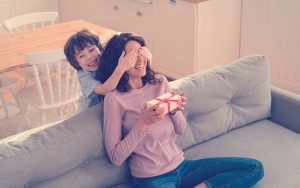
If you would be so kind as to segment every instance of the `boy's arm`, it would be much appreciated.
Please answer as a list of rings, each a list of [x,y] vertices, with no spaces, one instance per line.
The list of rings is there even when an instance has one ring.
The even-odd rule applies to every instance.
[[[117,66],[117,67],[114,71],[112,75],[102,84],[101,83],[95,86],[97,87],[94,88],[94,92],[98,94],[104,95],[108,92],[111,91],[116,88],[117,85],[120,79],[124,73],[125,71],[119,68],[119,66]]]
[[[142,47],[139,49],[139,53],[146,59],[147,59],[150,65],[152,64],[152,60],[153,58],[151,53],[146,47]]]
[[[125,71],[126,71],[134,66],[136,61],[137,57],[138,50],[134,50],[125,55],[125,52],[123,51],[119,59],[118,64],[118,65],[112,74],[103,84],[99,84],[94,88],[94,92],[100,94],[104,95],[108,92],[111,91],[117,87],[118,83]]]

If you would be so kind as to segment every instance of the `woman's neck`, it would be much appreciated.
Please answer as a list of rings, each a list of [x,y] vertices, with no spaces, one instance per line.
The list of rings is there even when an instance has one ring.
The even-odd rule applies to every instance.
[[[138,79],[129,79],[129,84],[132,89],[139,89],[143,87],[143,83],[141,78],[136,78]]]

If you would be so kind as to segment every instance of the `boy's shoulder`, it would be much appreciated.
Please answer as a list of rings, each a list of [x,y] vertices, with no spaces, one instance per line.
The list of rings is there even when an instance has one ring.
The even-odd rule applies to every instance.
[[[91,72],[83,69],[78,71],[78,76],[79,78],[89,76],[89,77],[93,77],[95,80],[96,76],[95,72]]]
[[[102,83],[98,80],[96,78],[95,74],[92,72],[87,71],[83,70],[79,70],[78,73],[78,79],[80,83],[81,87],[87,87],[88,92],[89,91],[94,89],[92,88],[95,88],[96,84],[97,85]]]

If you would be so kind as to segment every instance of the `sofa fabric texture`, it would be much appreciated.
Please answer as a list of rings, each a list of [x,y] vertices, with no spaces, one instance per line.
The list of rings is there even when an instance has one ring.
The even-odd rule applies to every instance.
[[[237,60],[231,64],[219,67],[178,80],[172,83],[172,88],[179,93],[183,92],[187,95],[188,103],[184,112],[188,122],[188,127],[185,135],[178,138],[178,143],[183,149],[202,142],[224,133],[232,129],[246,125],[252,122],[266,118],[270,116],[271,99],[269,81],[269,65],[265,56],[250,56]]]
[[[235,61],[230,64],[194,74],[171,83],[172,88],[177,92],[184,92],[189,100],[184,112],[188,127],[185,135],[177,137],[177,142],[184,150],[186,158],[193,159],[208,157],[237,156],[252,157],[262,161],[265,169],[265,178],[254,187],[262,188],[277,187],[293,188],[300,187],[300,181],[297,177],[300,173],[300,137],[299,132],[300,128],[299,121],[300,97],[289,94],[275,88],[270,91],[269,76],[269,63],[266,57],[258,55],[252,55]],[[106,154],[102,137],[102,122],[103,110],[101,105],[97,105],[57,125],[39,127],[17,135],[0,140],[0,187],[7,188],[33,187],[38,188],[102,188],[109,187],[122,188],[131,187],[128,183],[130,179],[129,169],[127,165],[116,166],[110,163]],[[284,104],[284,109],[292,113],[282,112],[277,108]]]

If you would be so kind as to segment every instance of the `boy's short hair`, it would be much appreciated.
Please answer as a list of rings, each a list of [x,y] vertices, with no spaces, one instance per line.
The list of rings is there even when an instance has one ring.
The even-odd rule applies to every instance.
[[[88,44],[95,45],[97,46],[101,53],[103,50],[103,48],[99,40],[99,38],[98,36],[87,29],[84,29],[80,31],[71,36],[68,40],[64,46],[64,52],[67,59],[71,66],[75,68],[77,71],[82,70],[82,67],[81,67],[76,59],[76,53],[82,51]]]

